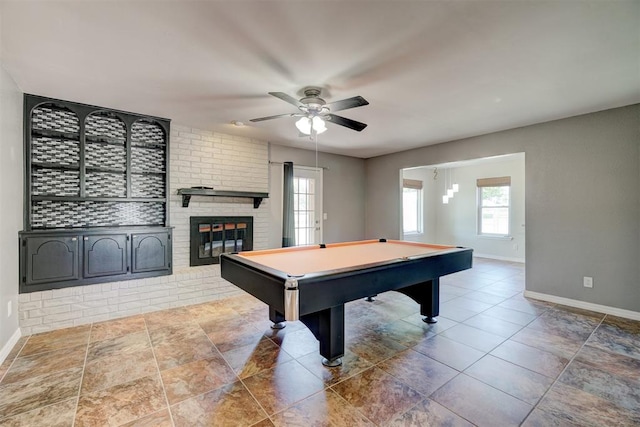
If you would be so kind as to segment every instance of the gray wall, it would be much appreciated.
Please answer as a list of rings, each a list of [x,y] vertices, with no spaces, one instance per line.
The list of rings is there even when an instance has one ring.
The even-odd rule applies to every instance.
[[[318,166],[325,168],[323,172],[323,210],[327,215],[327,220],[323,220],[323,239],[325,243],[359,240],[364,239],[365,227],[364,223],[365,213],[365,202],[363,189],[365,185],[365,160],[356,158],[325,153],[318,153]],[[270,144],[270,161],[278,163],[292,161],[294,165],[315,167],[316,163],[315,150],[305,150]],[[270,246],[278,248],[281,243],[281,227],[280,218],[276,215],[272,215],[270,229],[275,231],[270,236]],[[282,188],[278,186],[271,186],[269,190],[270,194],[269,203],[277,206],[282,204]]]
[[[526,263],[526,288],[531,291],[640,312],[640,104],[626,107],[420,148],[400,153],[373,158],[366,160],[366,237],[398,237],[399,223],[399,169],[520,152],[526,153],[525,168]],[[594,289],[582,287],[582,276],[593,276]]]
[[[0,66],[0,199],[3,203],[0,207],[0,354],[0,363],[6,354],[2,353],[10,350],[7,345],[12,337],[18,330],[18,231],[22,229],[23,201],[23,156],[22,113],[22,94],[16,84],[6,71]],[[10,301],[12,308],[12,314],[8,316],[8,305]]]

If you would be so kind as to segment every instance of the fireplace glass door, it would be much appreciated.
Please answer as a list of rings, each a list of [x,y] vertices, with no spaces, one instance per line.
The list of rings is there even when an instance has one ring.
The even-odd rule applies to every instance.
[[[252,250],[252,229],[253,217],[191,217],[191,249],[190,266],[212,264],[218,264],[220,254]]]

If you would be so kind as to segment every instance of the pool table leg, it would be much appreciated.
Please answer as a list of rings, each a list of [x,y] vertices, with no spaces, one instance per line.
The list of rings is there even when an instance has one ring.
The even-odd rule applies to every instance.
[[[272,329],[282,329],[286,326],[285,319],[284,315],[281,313],[275,310],[273,307],[269,306],[269,318],[272,323],[273,321]]]
[[[325,366],[333,367],[342,365],[342,357],[344,354],[344,303],[321,311],[301,316],[300,319],[309,329],[319,341],[320,345],[320,354],[324,358],[322,362]]]
[[[430,324],[438,322],[436,318],[439,314],[439,277],[431,280],[404,288],[397,290],[400,292],[408,296],[420,304],[420,314],[424,316],[423,321]]]

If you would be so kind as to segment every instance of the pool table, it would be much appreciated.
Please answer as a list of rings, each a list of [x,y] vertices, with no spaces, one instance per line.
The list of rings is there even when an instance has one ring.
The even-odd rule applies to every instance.
[[[436,245],[394,240],[379,239],[361,241],[220,254],[220,260],[222,277],[269,305],[269,316],[275,327],[283,327],[285,321],[301,320],[319,341],[324,364],[328,366],[339,366],[344,352],[344,304],[355,299],[370,297],[391,290],[401,292],[420,304],[420,312],[428,323],[434,323],[439,313],[439,277],[472,267],[472,249],[452,246]]]

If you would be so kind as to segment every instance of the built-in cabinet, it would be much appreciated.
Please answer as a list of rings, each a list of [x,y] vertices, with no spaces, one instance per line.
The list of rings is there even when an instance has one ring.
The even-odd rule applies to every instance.
[[[171,274],[171,230],[168,219],[169,120],[26,94],[24,104],[25,130],[25,202],[24,231],[20,232],[21,274],[21,292],[25,292],[167,274]]]

